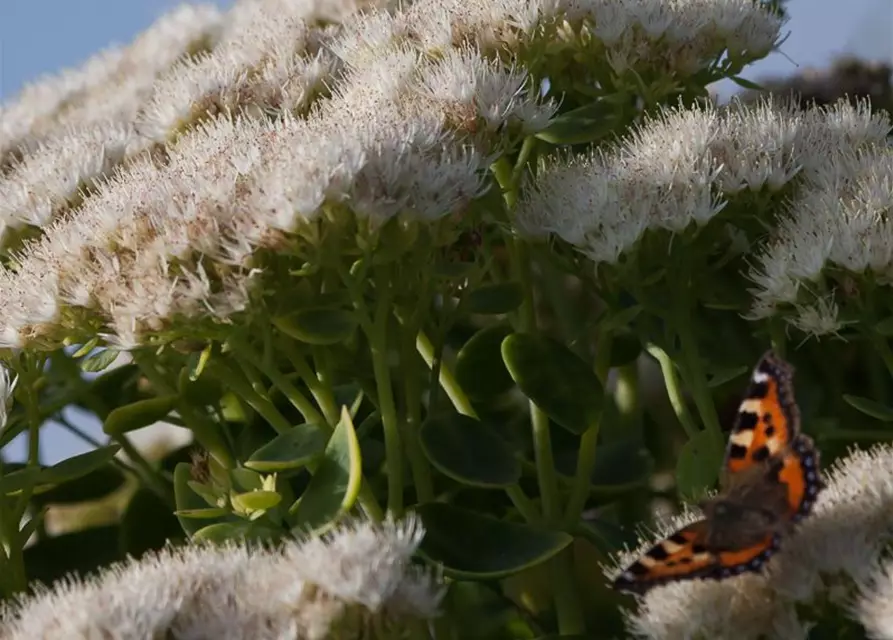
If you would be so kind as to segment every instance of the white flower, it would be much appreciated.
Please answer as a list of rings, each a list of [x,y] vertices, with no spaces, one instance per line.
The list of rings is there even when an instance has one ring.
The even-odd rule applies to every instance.
[[[825,156],[826,167],[812,170],[801,193],[794,201],[778,226],[775,240],[764,249],[750,275],[756,284],[755,297],[763,309],[795,301],[798,282],[816,281],[827,266],[835,265],[856,274],[872,271],[882,283],[893,281],[893,221],[890,217],[893,212],[893,151],[889,147],[866,147],[846,150],[840,149]]]
[[[130,124],[158,76],[198,43],[213,39],[220,24],[221,15],[213,5],[183,4],[160,18],[127,47],[111,49],[92,57],[78,69],[63,72],[56,76],[43,79],[23,90],[17,99],[0,110],[0,156],[17,146],[23,145],[27,148],[39,139],[56,135],[59,130],[74,127],[84,127],[108,121]]]
[[[285,543],[280,549],[265,550],[234,545],[171,548],[114,566],[86,580],[68,579],[8,606],[0,617],[0,635],[9,640],[62,638],[72,640],[112,637],[127,640],[161,637],[194,638],[255,638],[259,640],[292,638],[327,639],[334,625],[346,625],[358,636],[377,638],[381,622],[397,625],[436,617],[443,592],[431,573],[412,566],[411,559],[424,534],[419,521],[411,516],[402,522],[386,521],[382,526],[363,521],[341,526],[325,537]]]
[[[871,640],[893,640],[893,562],[886,560],[878,565],[872,573],[860,586],[858,596],[851,607],[851,615],[862,624]]]
[[[39,143],[0,178],[0,246],[6,233],[20,229],[24,226],[42,227],[51,221],[58,210],[77,197],[78,191],[89,187],[92,181],[112,170],[128,153],[136,140],[135,132],[128,125],[113,121],[83,127],[71,128]]]

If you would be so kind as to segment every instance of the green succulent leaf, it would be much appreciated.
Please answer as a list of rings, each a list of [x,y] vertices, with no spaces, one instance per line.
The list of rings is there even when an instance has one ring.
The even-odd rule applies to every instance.
[[[421,445],[425,454],[434,466],[444,474],[463,484],[489,488],[507,487],[516,484],[521,476],[521,464],[504,440],[487,424],[459,413],[429,418],[422,426],[420,436]]]
[[[580,435],[599,418],[602,409],[603,391],[601,384],[590,366],[563,345],[549,338],[525,333],[516,333],[507,337],[502,344],[502,355],[509,372],[524,394],[529,398],[556,423],[574,434]]]
[[[285,334],[302,342],[315,345],[330,345],[346,342],[353,334],[359,324],[354,312],[342,309],[320,308],[310,308],[297,311],[287,315],[275,316],[272,321],[275,326]]]
[[[481,401],[500,395],[512,388],[514,381],[506,368],[501,356],[501,344],[506,337],[511,334],[511,328],[504,324],[495,324],[480,330],[466,342],[457,355],[454,374],[459,385],[470,399]]]
[[[861,412],[878,420],[885,422],[893,422],[893,408],[868,398],[848,394],[844,394],[843,399],[850,405]]]
[[[318,459],[325,450],[328,439],[319,425],[305,423],[298,425],[287,431],[277,436],[267,444],[256,450],[244,464],[247,468],[261,472],[274,472],[300,468]]]
[[[174,394],[142,400],[116,408],[109,413],[103,424],[103,431],[110,435],[121,435],[153,424],[164,419],[176,406],[180,396]]]
[[[498,519],[445,503],[428,503],[416,508],[424,524],[426,532],[419,552],[430,561],[442,566],[445,574],[458,579],[471,580],[494,580],[515,574],[546,561],[560,552],[572,542],[573,538],[564,532],[536,528],[531,526]]]
[[[301,497],[289,511],[293,519],[293,532],[300,533],[323,527],[337,518],[352,507],[359,493],[362,475],[362,463],[361,452],[352,420],[346,408],[342,408],[341,418],[326,447],[323,458],[313,473],[312,479]]]

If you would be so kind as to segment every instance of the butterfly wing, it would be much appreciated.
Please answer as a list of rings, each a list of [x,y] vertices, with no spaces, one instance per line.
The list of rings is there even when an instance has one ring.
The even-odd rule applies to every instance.
[[[652,588],[669,582],[702,578],[718,580],[746,572],[759,570],[777,548],[780,540],[776,534],[769,534],[760,542],[743,549],[716,552],[712,552],[704,545],[709,525],[706,520],[700,520],[684,528],[657,544],[620,574],[611,585],[618,590],[643,594]]]
[[[787,453],[784,457],[777,476],[778,480],[786,485],[788,510],[788,516],[792,522],[797,522],[810,514],[819,493],[824,487],[819,468],[819,454],[811,438],[803,434],[798,434]]]
[[[686,526],[667,538],[659,542],[633,563],[615,579],[612,586],[618,590],[642,593],[653,587],[670,581],[696,578],[705,576],[716,569],[717,557],[708,551],[704,545],[707,532],[707,520],[700,520]]]
[[[726,452],[725,467],[728,474],[742,473],[787,449],[799,434],[799,411],[795,402],[792,384],[793,368],[769,350],[760,360],[753,371],[748,388],[737,413]]]

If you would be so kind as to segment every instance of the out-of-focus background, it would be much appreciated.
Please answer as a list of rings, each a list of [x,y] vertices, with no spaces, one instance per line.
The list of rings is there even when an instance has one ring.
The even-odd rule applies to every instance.
[[[111,45],[127,43],[159,17],[179,4],[177,0],[0,0],[0,102],[11,99],[27,84],[46,74],[78,66],[90,56]],[[790,33],[781,50],[748,69],[743,75],[754,81],[781,80],[797,74],[809,79],[830,68],[835,60],[847,55],[855,57],[862,63],[882,63],[893,66],[893,0],[788,0],[785,4],[790,19],[786,28]],[[66,430],[57,427],[42,438],[44,464],[51,464],[92,448],[89,444]],[[91,436],[104,440],[99,424],[87,414],[71,415]],[[24,440],[11,443],[5,452],[12,460],[24,456]],[[714,88],[723,100],[741,88],[729,81]],[[230,6],[233,0],[205,0],[222,8]],[[151,428],[132,434],[138,438],[152,438]],[[889,74],[889,67],[877,67]]]

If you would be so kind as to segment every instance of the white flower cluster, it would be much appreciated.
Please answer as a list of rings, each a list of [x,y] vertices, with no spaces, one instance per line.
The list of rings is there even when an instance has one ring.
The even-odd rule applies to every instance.
[[[387,521],[380,526],[362,522],[341,526],[325,537],[288,543],[276,550],[250,549],[236,545],[171,548],[106,569],[95,577],[62,581],[5,608],[0,615],[0,636],[8,640],[86,640],[97,638],[140,640],[147,638],[240,639],[274,640],[299,638],[317,640],[333,637],[332,629],[348,629],[348,637],[377,638],[376,630],[437,617],[443,590],[431,573],[413,566],[412,557],[425,533],[419,521],[411,517],[398,523]]]
[[[819,495],[814,513],[804,520],[770,560],[763,573],[743,575],[721,581],[700,580],[672,583],[651,589],[640,601],[638,610],[628,616],[628,627],[636,637],[657,639],[703,637],[721,640],[769,638],[786,639],[807,638],[810,621],[801,619],[795,606],[815,603],[821,607],[835,605],[874,633],[874,638],[893,638],[893,586],[889,561],[885,559],[885,549],[893,539],[893,446],[879,445],[867,451],[854,450],[826,473],[827,488]],[[665,524],[635,552],[619,554],[616,566],[605,572],[611,577],[660,539],[701,516],[696,510],[691,510]]]
[[[771,316],[778,304],[795,303],[801,281],[815,280],[829,262],[858,273],[869,267],[888,281],[893,275],[893,235],[887,218],[893,206],[893,158],[885,141],[891,125],[886,117],[872,114],[866,105],[841,103],[829,108],[804,111],[769,101],[750,105],[735,103],[726,108],[680,109],[666,111],[642,125],[615,148],[572,159],[546,162],[526,191],[519,206],[517,223],[521,230],[534,237],[555,233],[597,263],[613,263],[634,247],[647,229],[680,232],[692,224],[704,225],[746,190],[777,192],[797,178],[797,188],[789,214],[780,223],[774,241],[765,249],[751,275],[756,284],[753,317]],[[791,321],[812,334],[837,330],[835,301],[819,296],[813,306],[805,307]]]
[[[792,321],[806,332],[818,335],[836,332],[842,326],[837,317],[837,303],[815,286],[828,266],[840,267],[853,275],[871,271],[877,282],[887,285],[893,283],[893,148],[883,140],[870,147],[856,150],[846,149],[825,155],[825,166],[814,175],[804,196],[795,200],[789,212],[779,225],[775,240],[761,253],[751,275],[757,285],[753,313],[756,318],[772,315],[779,306],[795,305],[799,313]],[[803,288],[818,290],[813,293],[814,303],[797,305],[797,301]]]
[[[432,222],[464,209],[480,192],[493,149],[485,146],[487,133],[511,125],[527,131],[546,125],[556,105],[542,101],[523,73],[501,63],[486,61],[473,48],[457,48],[438,60],[425,58],[414,48],[384,44],[385,51],[368,54],[375,64],[349,68],[330,99],[324,100],[304,119],[284,113],[276,119],[220,115],[182,134],[164,153],[136,156],[88,194],[79,207],[43,226],[44,234],[13,255],[12,269],[0,271],[0,345],[56,345],[63,336],[74,334],[85,316],[98,319],[107,340],[125,346],[138,345],[146,334],[163,330],[178,317],[210,316],[224,322],[245,307],[256,270],[251,268],[250,257],[259,249],[279,250],[284,243],[315,243],[321,222],[343,210],[374,225],[395,217]]]

